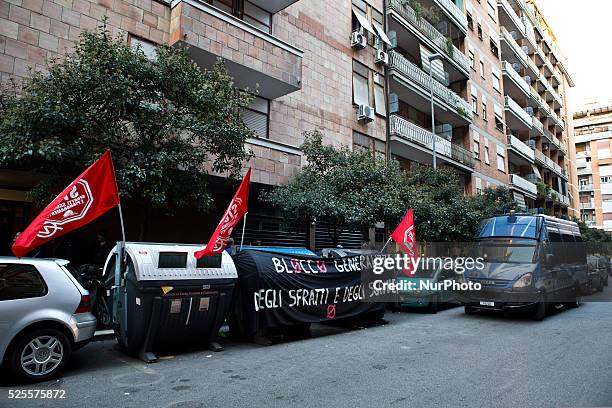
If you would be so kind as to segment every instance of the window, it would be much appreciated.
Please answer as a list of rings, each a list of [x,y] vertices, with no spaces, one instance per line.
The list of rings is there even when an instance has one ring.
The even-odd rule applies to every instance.
[[[482,105],[482,119],[485,121],[487,121],[487,104],[485,100],[483,100]]]
[[[478,33],[478,38],[481,40],[483,40],[483,31],[482,26],[479,22],[478,24],[478,29],[477,27]]]
[[[354,104],[359,105],[366,105],[373,106],[370,99],[369,84],[369,74],[370,70],[365,66],[356,61],[353,61],[353,100]]]
[[[487,0],[487,8],[488,14],[495,22],[496,18],[496,11],[497,5],[496,0]]]
[[[468,54],[469,56],[470,66],[474,71],[475,69],[475,56],[473,51],[471,50],[470,49]]]
[[[495,125],[497,130],[501,131],[499,132],[504,132],[503,111],[501,106],[497,104],[494,104]]]
[[[492,84],[494,89],[500,93],[501,93],[501,88],[500,73],[496,72],[497,71],[492,71],[492,77],[493,79]]]
[[[374,92],[375,110],[378,115],[386,116],[385,92],[384,91],[384,77],[378,73],[374,73]]]
[[[605,177],[601,177],[600,180],[601,184],[605,184],[612,183],[612,176],[603,176]]]
[[[496,145],[497,165],[497,169],[500,171],[505,172],[505,146],[500,145]]]
[[[472,103],[472,109],[474,114],[478,115],[478,103],[477,96],[472,95],[471,101]]]
[[[377,114],[385,116],[386,112],[384,85],[383,86],[384,77],[365,66],[357,61],[353,61],[353,103],[356,105],[367,105],[374,108]]]
[[[150,61],[157,61],[157,55],[156,44],[148,40],[130,34],[128,38],[128,42],[130,46],[133,50],[140,49]]]
[[[494,37],[491,37],[490,42],[490,47],[492,52],[495,56],[499,58],[500,57],[499,50],[497,43],[493,38]]]
[[[44,296],[47,292],[47,288],[42,278],[34,266],[22,264],[0,264],[0,301]]]
[[[473,150],[475,159],[480,160],[480,137],[478,133],[476,132],[474,132],[473,141]]]
[[[243,12],[242,19],[246,22],[266,32],[271,33],[272,25],[272,17],[270,13],[263,9],[253,4],[248,1],[244,1],[243,6]]]
[[[484,154],[485,162],[487,165],[491,165],[490,164],[489,147],[487,138],[484,141]]]
[[[475,184],[476,194],[482,194],[482,179],[478,178],[480,177],[475,177]]]
[[[480,74],[482,78],[485,78],[485,65],[483,60],[480,60]]]
[[[209,4],[250,24],[263,31],[270,33],[272,32],[272,15],[270,13],[247,0],[204,0]]]
[[[362,133],[353,130],[353,149],[361,151],[371,152],[374,157],[379,159],[384,160],[386,156],[385,142],[371,137]]]
[[[468,27],[472,32],[474,29],[474,23],[472,15],[468,12],[466,13],[467,19]]]
[[[269,138],[269,100],[256,96],[249,107],[243,110],[242,115],[242,119],[249,128],[255,131],[256,137],[261,138]]]

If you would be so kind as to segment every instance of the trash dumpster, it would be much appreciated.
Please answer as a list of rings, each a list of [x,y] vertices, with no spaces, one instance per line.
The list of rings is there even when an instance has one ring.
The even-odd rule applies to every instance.
[[[214,338],[223,323],[231,301],[232,293],[237,277],[236,269],[230,256],[226,253],[196,259],[194,253],[202,247],[194,245],[119,242],[108,258],[104,269],[105,273],[115,273],[115,284],[113,288],[113,327],[120,347],[129,354],[138,354],[143,361],[151,362],[157,359],[154,352],[175,351],[194,346],[209,347],[218,352],[221,347],[214,342]],[[125,261],[117,263],[120,258]]]

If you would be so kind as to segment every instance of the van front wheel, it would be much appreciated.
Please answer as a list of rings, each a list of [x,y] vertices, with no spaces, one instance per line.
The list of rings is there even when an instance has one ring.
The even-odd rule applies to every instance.
[[[536,309],[533,316],[534,320],[539,321],[543,321],[546,316],[547,309],[546,296],[543,294],[541,299],[536,306]]]

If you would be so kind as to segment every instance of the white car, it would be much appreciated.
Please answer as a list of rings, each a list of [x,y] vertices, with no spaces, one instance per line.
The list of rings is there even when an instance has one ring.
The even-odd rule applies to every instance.
[[[72,352],[88,343],[93,337],[96,326],[96,319],[91,312],[89,292],[82,287],[71,274],[68,261],[51,259],[0,257],[0,363],[20,379],[27,381],[41,381],[54,377],[62,371]]]

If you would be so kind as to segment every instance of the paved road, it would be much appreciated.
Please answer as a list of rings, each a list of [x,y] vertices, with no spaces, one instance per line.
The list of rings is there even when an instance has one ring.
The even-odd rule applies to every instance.
[[[315,338],[263,347],[249,344],[229,345],[223,353],[191,352],[150,365],[127,357],[114,350],[112,341],[97,342],[76,353],[62,380],[29,386],[29,388],[59,387],[66,390],[66,399],[52,402],[7,400],[7,387],[0,389],[0,407],[38,406],[155,407],[270,407],[274,406],[353,407],[371,406],[408,407],[527,407],[612,406],[612,303],[586,303],[579,309],[558,312],[539,323],[525,318],[505,318],[495,315],[466,316],[461,308],[452,308],[433,315],[417,313],[388,314],[389,325],[352,331],[316,327]],[[602,296],[610,299],[611,285]]]

